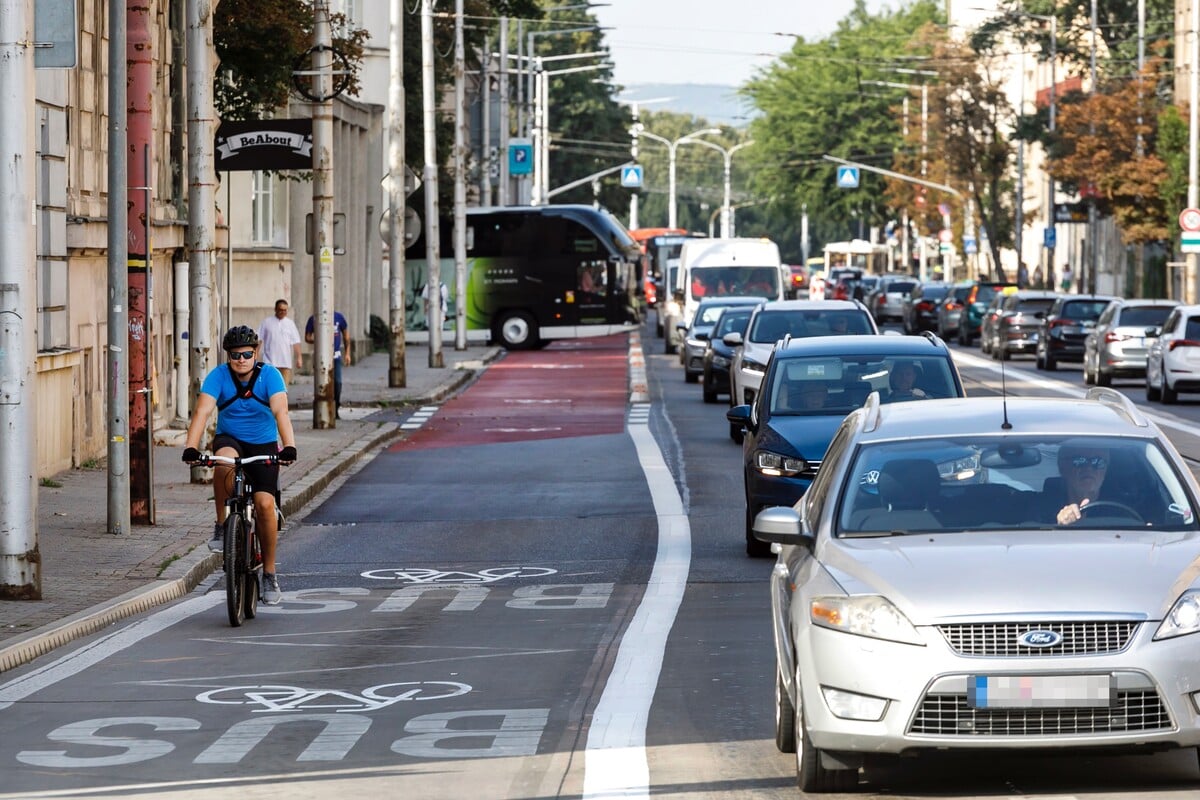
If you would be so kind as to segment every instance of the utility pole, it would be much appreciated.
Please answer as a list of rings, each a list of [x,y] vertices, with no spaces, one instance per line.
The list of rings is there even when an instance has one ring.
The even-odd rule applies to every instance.
[[[211,8],[205,0],[187,0],[187,57],[188,223],[190,316],[188,326],[189,365],[189,407],[193,407],[205,376],[215,364],[213,301],[216,214],[215,207],[215,163],[214,144],[216,127],[213,92],[215,66],[212,60],[213,36]],[[190,470],[190,482],[203,483],[211,480],[211,469],[194,465]],[[110,75],[110,93],[113,84]]]
[[[1096,291],[1097,268],[1098,264],[1097,217],[1094,183],[1088,196],[1088,231],[1087,235],[1088,257],[1086,268],[1079,270],[1084,274],[1078,291],[1092,293]],[[1090,81],[1089,95],[1094,97],[1097,90],[1097,37],[1098,33],[1097,0],[1091,0],[1091,22]],[[1089,122],[1089,133],[1094,135],[1094,122]]]
[[[509,71],[508,56],[508,17],[501,17],[499,25],[499,83],[498,87],[499,97],[499,134],[498,141],[499,161],[498,206],[507,206],[509,201],[510,183],[508,156],[510,128],[509,92],[508,75]]]
[[[131,522],[154,525],[155,513],[153,494],[153,437],[150,395],[150,366],[152,362],[149,318],[150,288],[148,277],[153,261],[151,242],[150,160],[153,136],[153,110],[151,101],[155,94],[154,47],[149,6],[143,3],[127,3],[127,53],[129,76],[126,111],[128,146],[121,154],[127,159],[128,189],[126,212],[127,246],[128,335],[129,405],[130,510]]]
[[[491,115],[491,66],[490,43],[486,37],[480,59],[481,78],[480,87],[481,109],[481,159],[482,165],[480,171],[480,204],[485,207],[492,206],[492,171],[493,167],[491,130],[492,126]],[[466,124],[466,116],[464,111],[464,127]]]
[[[389,135],[388,144],[389,178],[388,182],[389,214],[388,240],[389,256],[389,320],[390,336],[389,359],[389,386],[393,388],[406,388],[405,250],[406,246],[405,227],[406,205],[405,177],[407,173],[405,161],[405,101],[403,56],[404,0],[390,0],[389,77]]]
[[[455,37],[454,70],[455,119],[454,166],[455,175],[454,192],[454,225],[453,236],[455,267],[455,351],[467,350],[465,306],[466,288],[466,148],[465,68],[464,64],[465,56],[463,22],[463,0],[455,0]],[[432,287],[428,293],[432,307],[435,297]],[[440,303],[440,286],[436,302]],[[489,180],[485,170],[484,181]],[[486,73],[484,80],[486,86]]]
[[[108,533],[118,535],[129,534],[130,522],[129,428],[128,279],[128,240],[125,222],[128,211],[128,189],[127,172],[128,136],[126,115],[118,111],[126,108],[128,83],[126,11],[121,3],[109,2],[108,100],[109,114],[108,150],[107,257],[109,304],[107,318],[108,366],[108,511],[107,515]]]
[[[640,128],[638,103],[634,101],[631,105],[632,115],[632,124],[630,129],[631,139],[631,162],[635,164],[638,162],[638,136]],[[638,210],[638,193],[636,189],[631,189],[630,197],[629,229],[635,229],[639,227]]]
[[[26,0],[8,4],[0,19],[0,49],[5,67],[0,72],[0,94],[5,110],[4,126],[0,126],[0,157],[8,167],[0,172],[0,352],[0,431],[0,473],[3,489],[0,493],[0,600],[41,600],[43,595],[37,533],[36,393],[36,233],[31,212],[36,201],[35,158],[34,2]]]
[[[436,140],[435,133],[436,91],[434,83],[433,0],[421,0],[421,27],[423,114],[426,258],[428,271],[426,282],[427,297],[430,301],[427,322],[429,331],[429,346],[428,367],[443,368],[442,336],[443,314],[440,301],[441,276],[439,219]]]
[[[315,0],[314,7],[313,95],[319,99],[312,102],[313,138],[313,218],[314,376],[313,429],[335,428],[333,373],[334,303],[333,289],[333,170],[332,69],[331,36],[328,0]]]
[[[1189,208],[1196,208],[1200,198],[1200,175],[1198,169],[1198,144],[1200,140],[1200,72],[1200,0],[1191,0],[1190,55],[1190,85],[1189,122],[1189,174],[1187,200]],[[1196,253],[1187,253],[1186,258],[1186,270],[1183,285],[1184,303],[1193,304],[1200,291],[1198,285],[1198,258]]]

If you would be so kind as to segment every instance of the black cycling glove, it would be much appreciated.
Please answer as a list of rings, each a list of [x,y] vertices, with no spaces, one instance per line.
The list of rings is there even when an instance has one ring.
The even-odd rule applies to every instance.
[[[288,464],[297,461],[297,450],[295,446],[285,446],[279,451],[278,458],[280,463]]]
[[[201,460],[202,456],[201,452],[197,449],[193,447],[187,447],[183,452],[182,457],[182,461],[189,464],[197,462]]]

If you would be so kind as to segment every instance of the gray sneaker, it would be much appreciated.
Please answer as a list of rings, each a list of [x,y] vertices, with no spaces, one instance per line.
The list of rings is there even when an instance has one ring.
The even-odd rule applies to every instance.
[[[215,522],[213,535],[208,543],[208,547],[211,552],[218,553],[223,552],[223,530],[224,524]]]
[[[267,605],[278,605],[281,600],[281,591],[277,575],[272,573],[263,573],[264,600]]]

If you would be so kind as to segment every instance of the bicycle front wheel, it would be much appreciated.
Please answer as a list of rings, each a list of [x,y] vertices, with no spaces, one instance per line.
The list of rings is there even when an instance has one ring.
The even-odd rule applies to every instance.
[[[246,531],[246,539],[247,567],[244,577],[244,591],[243,606],[245,619],[254,619],[257,614],[257,604],[261,594],[262,561],[260,547],[254,526],[250,526]]]
[[[245,523],[241,514],[232,509],[225,523],[224,542],[224,559],[225,585],[228,616],[231,626],[240,627],[244,618],[244,594],[246,583],[245,553],[246,543]]]

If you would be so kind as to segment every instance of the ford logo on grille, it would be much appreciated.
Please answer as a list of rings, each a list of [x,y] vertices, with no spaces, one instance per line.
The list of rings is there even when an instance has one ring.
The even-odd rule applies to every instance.
[[[1062,636],[1056,632],[1047,630],[1033,630],[1025,633],[1018,637],[1018,643],[1025,646],[1039,648],[1051,647],[1058,644],[1062,641]]]

